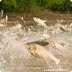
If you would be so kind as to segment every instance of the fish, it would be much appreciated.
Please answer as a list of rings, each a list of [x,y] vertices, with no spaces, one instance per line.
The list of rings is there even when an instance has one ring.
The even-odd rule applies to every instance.
[[[24,20],[23,21],[23,17],[18,16],[17,18],[19,22],[20,22],[22,27],[24,27],[27,32],[28,32],[28,30]]]
[[[21,24],[17,24],[17,25],[12,27],[11,29],[21,29],[22,25]]]
[[[64,21],[62,20],[57,19],[57,24],[60,24]]]
[[[61,28],[59,29],[65,32],[68,32],[67,28],[62,25],[63,26],[58,28]]]
[[[7,24],[8,18],[7,14],[5,19],[1,19],[0,21],[0,25],[1,24]],[[5,26],[6,25],[4,25],[4,26]],[[3,26],[2,25],[2,27],[3,27]]]
[[[71,28],[72,27],[72,23],[68,26]]]
[[[6,32],[8,36],[15,36],[18,35],[14,32]]]
[[[29,43],[25,45],[27,50],[31,53],[29,54],[31,54],[37,58],[41,60],[41,59],[44,60],[48,65],[48,60],[50,59],[54,61],[58,69],[60,69],[60,65],[59,65],[60,63],[60,59],[56,58],[52,53],[45,48],[45,47],[38,44],[33,43],[35,44],[29,44]]]
[[[59,50],[63,50],[64,49],[62,45],[53,41],[47,41],[52,47]]]
[[[47,29],[47,25],[45,24],[46,20],[42,20],[39,18],[33,17],[34,21],[38,23],[38,24],[36,25],[41,26]]]
[[[8,21],[8,16],[6,14],[6,25]]]

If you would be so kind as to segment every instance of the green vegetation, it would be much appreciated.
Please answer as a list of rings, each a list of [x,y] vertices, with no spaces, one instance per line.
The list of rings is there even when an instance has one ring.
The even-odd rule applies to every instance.
[[[2,2],[0,2],[0,10],[2,10],[2,9],[6,12],[31,12],[33,10],[42,10],[46,9],[54,11],[72,11],[72,2],[69,0],[2,0]]]

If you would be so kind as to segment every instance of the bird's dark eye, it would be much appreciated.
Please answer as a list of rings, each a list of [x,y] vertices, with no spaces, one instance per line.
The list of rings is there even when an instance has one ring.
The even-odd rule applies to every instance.
[[[29,49],[30,49],[30,48],[29,47]]]

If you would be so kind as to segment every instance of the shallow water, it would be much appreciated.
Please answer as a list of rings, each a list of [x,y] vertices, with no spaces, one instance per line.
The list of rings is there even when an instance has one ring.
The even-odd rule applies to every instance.
[[[46,43],[42,42],[41,38],[40,37],[40,33],[43,33],[44,31],[44,29],[40,27],[41,28],[37,27],[34,27],[34,31],[35,29],[36,31],[37,32],[31,31],[26,32],[25,30],[21,29],[10,29],[10,27],[0,28],[0,71],[3,72],[58,72],[58,71],[54,62],[49,60],[48,66],[45,62],[46,61],[41,60],[37,60],[36,58],[31,55],[30,54],[25,47],[25,44],[29,42],[33,42],[38,43],[44,45],[42,44],[47,44],[43,46],[46,46],[47,49],[52,52],[55,56],[61,60],[64,60],[60,63],[61,67],[61,68],[59,72],[70,72],[72,69],[72,29],[68,29],[68,32],[65,32],[61,30],[58,27],[57,30],[55,26],[50,27],[50,25],[46,33],[50,35],[52,37],[54,37],[50,40],[57,42],[58,43],[62,43],[64,44],[63,48],[64,46],[64,49],[60,51],[61,50],[55,50],[53,47]],[[55,32],[54,34],[52,31],[53,29]],[[52,30],[49,29],[51,28]]]

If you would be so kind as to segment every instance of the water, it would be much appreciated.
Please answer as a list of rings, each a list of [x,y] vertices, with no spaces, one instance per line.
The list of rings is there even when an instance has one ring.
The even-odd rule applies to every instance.
[[[33,42],[37,41],[40,42],[42,41],[40,37],[40,33],[46,32],[44,31],[44,29],[40,27],[34,27],[34,30],[36,30],[36,33],[35,31],[31,31],[27,32],[26,31],[25,29],[9,29],[12,27],[3,27],[5,28],[0,28],[0,71],[3,72],[56,72],[58,71],[54,62],[50,61],[49,61],[48,65],[44,62],[46,61],[40,60],[38,60],[29,53],[25,47],[25,44],[29,42]],[[55,56],[61,60],[64,60],[60,63],[61,67],[60,72],[70,72],[72,69],[72,28],[71,30],[68,26],[68,32],[65,32],[54,26],[48,26],[48,31],[47,29],[46,33],[50,35],[52,37],[54,37],[50,40],[57,42],[58,43],[63,43],[64,45],[63,44],[64,49],[60,51],[61,50],[56,50],[49,45],[50,44],[46,45],[46,47],[47,49],[52,52]],[[44,44],[43,42],[42,44]],[[55,32],[52,32],[53,31]]]

